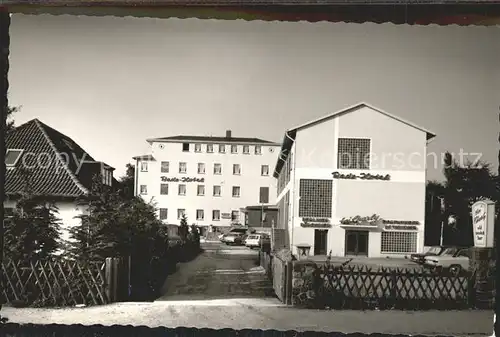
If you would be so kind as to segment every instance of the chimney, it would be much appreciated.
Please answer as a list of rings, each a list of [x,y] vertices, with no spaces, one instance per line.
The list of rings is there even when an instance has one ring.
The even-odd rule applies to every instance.
[[[232,134],[231,136],[231,130],[226,130],[226,138],[231,138]]]

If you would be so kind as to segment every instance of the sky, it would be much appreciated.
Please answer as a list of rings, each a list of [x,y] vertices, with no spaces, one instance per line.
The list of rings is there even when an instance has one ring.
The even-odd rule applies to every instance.
[[[12,18],[9,105],[22,107],[14,117],[17,125],[36,118],[72,138],[92,156],[116,168],[115,176],[120,177],[133,156],[148,153],[146,138],[185,134],[223,136],[228,128],[237,137],[254,137],[281,142],[285,130],[362,101],[366,102],[434,132],[438,136],[428,145],[428,151],[440,155],[446,151],[471,153],[471,161],[481,152],[483,159],[497,168],[500,94],[500,27],[416,26],[397,26],[392,24],[296,23],[183,19],[168,19],[31,15],[14,14]],[[432,160],[428,165],[428,179],[442,180],[442,164]]]

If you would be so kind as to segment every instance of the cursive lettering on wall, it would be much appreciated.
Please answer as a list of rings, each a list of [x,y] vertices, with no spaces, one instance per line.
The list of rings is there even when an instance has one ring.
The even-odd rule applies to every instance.
[[[333,172],[332,175],[334,179],[349,179],[354,180],[358,179],[363,180],[382,180],[386,181],[390,180],[390,176],[389,174],[383,175],[375,175],[368,173],[361,173],[358,175],[350,173],[351,174],[342,174],[339,172]]]
[[[161,181],[164,182],[195,182],[204,183],[204,178],[185,177],[178,178],[176,177],[171,177],[161,176]]]

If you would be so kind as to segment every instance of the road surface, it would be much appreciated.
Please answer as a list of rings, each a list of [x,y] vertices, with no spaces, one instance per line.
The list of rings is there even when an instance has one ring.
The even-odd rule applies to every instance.
[[[168,277],[162,289],[162,296],[157,300],[202,300],[236,298],[275,298],[271,282],[267,277],[263,269],[258,266],[258,251],[239,246],[229,246],[219,243],[206,243],[202,245],[204,252],[194,260],[186,263],[180,264],[177,271]]]

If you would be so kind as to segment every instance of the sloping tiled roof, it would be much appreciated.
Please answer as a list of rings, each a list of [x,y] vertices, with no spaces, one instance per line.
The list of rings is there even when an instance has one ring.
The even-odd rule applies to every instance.
[[[235,137],[219,137],[199,136],[180,135],[176,136],[148,139],[147,142],[160,142],[164,141],[169,142],[186,141],[205,142],[216,143],[220,142],[243,143],[251,143],[275,145],[281,145],[276,143],[269,141],[257,138]]]
[[[97,164],[100,168],[101,163],[96,163],[92,157],[70,138],[35,118],[9,132],[6,137],[6,149],[23,149],[21,157],[14,168],[7,168],[5,186],[7,195],[17,195],[24,187],[24,178],[22,174],[22,168],[28,169],[30,176],[30,180],[34,194],[41,195],[76,197],[87,194],[91,186],[91,177]],[[81,165],[82,160],[87,163]]]

